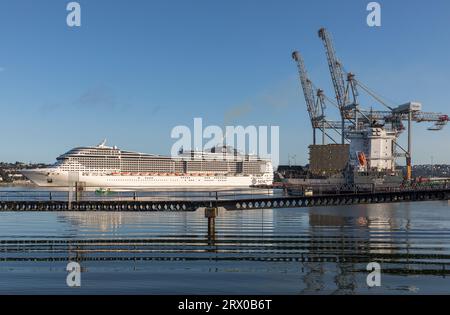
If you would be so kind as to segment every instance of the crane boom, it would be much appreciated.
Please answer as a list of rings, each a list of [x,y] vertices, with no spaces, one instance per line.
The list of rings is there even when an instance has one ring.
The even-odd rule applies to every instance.
[[[316,128],[321,128],[317,125],[319,125],[319,121],[323,120],[324,118],[323,98],[317,93],[317,100],[311,80],[308,77],[304,62],[302,57],[298,51],[294,51],[292,54],[292,58],[296,61],[301,84],[304,95],[308,113],[310,118],[313,131],[313,142],[316,143],[315,136],[315,132]]]
[[[321,28],[318,33],[323,42],[325,49],[329,68],[335,92],[338,105],[341,110],[341,112],[347,103],[346,98],[344,74],[341,63],[337,59],[335,51],[330,34],[328,32],[325,28]]]
[[[341,63],[338,61],[332,41],[331,37],[328,32],[325,28],[321,28],[318,33],[319,36],[322,40],[325,48],[329,69],[331,75],[332,81],[336,96],[337,103],[341,114],[342,128],[342,145],[344,142],[344,128],[345,112],[345,108],[347,104],[347,97],[345,84],[344,77],[344,72]]]
[[[314,121],[318,119],[321,116],[322,112],[318,105],[316,101],[314,90],[312,83],[308,77],[307,74],[303,59],[298,51],[294,51],[292,54],[292,58],[296,61],[299,75],[302,88],[304,95],[307,108],[311,121],[311,122],[314,127]]]

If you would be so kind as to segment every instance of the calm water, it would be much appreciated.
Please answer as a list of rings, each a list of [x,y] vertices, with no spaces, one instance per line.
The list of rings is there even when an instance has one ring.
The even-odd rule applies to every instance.
[[[27,212],[0,212],[0,294],[54,293],[61,294],[246,294],[413,294],[450,293],[450,204],[446,202],[418,202],[409,203],[271,210],[221,211],[216,221],[215,234],[209,234],[203,211],[187,213]],[[82,269],[80,289],[66,287],[66,265],[69,260],[80,262]],[[366,284],[368,262],[379,262],[382,268],[381,287],[368,288]]]

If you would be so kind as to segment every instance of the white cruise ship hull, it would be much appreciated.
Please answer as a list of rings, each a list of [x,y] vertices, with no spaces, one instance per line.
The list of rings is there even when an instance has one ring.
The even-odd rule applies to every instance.
[[[50,167],[39,169],[26,169],[21,171],[23,175],[39,186],[54,187],[69,187],[78,183],[85,188],[129,188],[134,189],[157,188],[179,188],[183,189],[198,188],[243,187],[271,185],[273,181],[273,170],[270,160],[262,159],[255,155],[241,154],[236,150],[225,145],[213,147],[208,151],[180,151],[178,156],[172,157],[121,150],[116,147],[107,147],[104,142],[94,147],[79,147],[72,149],[58,157],[56,163]]]
[[[39,169],[33,170],[23,170],[22,172],[26,177],[39,186],[48,187],[67,187],[72,185],[76,182],[82,183],[84,187],[99,188],[133,188],[137,189],[150,188],[205,188],[228,187],[247,187],[259,185],[272,185],[273,181],[273,174],[266,173],[262,175],[242,175],[244,176],[214,175],[209,176],[201,175],[168,175],[158,176],[154,175],[150,176],[146,175],[84,175],[81,172],[76,174],[65,172],[58,172],[57,170]]]

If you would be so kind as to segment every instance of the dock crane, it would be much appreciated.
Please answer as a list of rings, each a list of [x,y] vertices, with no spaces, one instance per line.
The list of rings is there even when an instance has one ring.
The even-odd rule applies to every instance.
[[[318,33],[319,36],[322,40],[325,48],[329,69],[331,75],[333,86],[335,91],[336,99],[340,113],[341,117],[341,128],[342,126],[341,135],[342,135],[341,140],[342,144],[344,144],[345,138],[345,132],[344,127],[348,109],[349,102],[348,93],[348,87],[346,88],[344,77],[344,71],[342,65],[337,58],[331,37],[325,28],[321,28]]]
[[[345,119],[352,121],[356,129],[360,124],[359,118],[362,123],[371,123],[372,120],[380,120],[391,123],[392,129],[398,134],[404,129],[402,121],[408,121],[408,126],[407,130],[408,138],[408,143],[406,151],[395,140],[394,144],[401,149],[405,153],[407,169],[406,180],[411,180],[411,149],[412,145],[411,134],[411,126],[412,122],[432,122],[435,124],[427,129],[435,132],[442,129],[450,120],[449,116],[441,113],[423,112],[420,103],[410,102],[406,104],[395,107],[391,107],[384,102],[379,97],[363,84],[356,79],[354,73],[346,73],[342,64],[337,57],[330,34],[324,27],[317,32],[324,45],[330,73],[336,96],[336,100],[341,114],[342,142],[344,144],[345,134]],[[386,107],[389,111],[369,111],[360,109],[358,102],[358,86],[365,91],[377,101]]]
[[[296,61],[301,84],[303,91],[308,113],[310,118],[311,123],[313,132],[313,144],[316,144],[316,129],[320,128],[322,132],[323,138],[325,137],[325,132],[323,122],[319,128],[320,123],[324,118],[324,112],[325,106],[323,102],[323,98],[320,93],[315,94],[312,84],[307,75],[307,74],[303,59],[298,51],[294,51],[292,54],[292,58]],[[322,140],[324,143],[324,139]]]
[[[325,113],[326,106],[325,101],[327,98],[322,89],[315,88],[312,82],[309,78],[306,69],[303,58],[297,50],[292,53],[292,58],[296,62],[307,109],[311,122],[313,133],[313,144],[316,144],[316,130],[319,129],[322,133],[322,144],[325,144],[325,137],[329,137],[333,142],[337,142],[326,132],[326,129],[332,129],[340,135],[342,129],[341,122],[326,120]]]

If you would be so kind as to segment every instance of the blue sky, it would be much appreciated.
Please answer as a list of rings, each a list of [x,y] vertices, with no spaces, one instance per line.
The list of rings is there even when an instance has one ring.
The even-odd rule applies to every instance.
[[[298,163],[307,163],[307,146],[311,141],[311,131],[295,67],[290,55],[293,49],[301,50],[311,78],[331,96],[333,92],[322,44],[316,31],[324,25],[332,34],[338,55],[347,69],[355,72],[361,81],[389,99],[400,104],[412,100],[423,102],[424,110],[450,113],[450,1],[380,1],[382,8],[382,27],[370,29],[366,23],[368,1],[272,1],[228,0],[158,1],[80,0],[82,15],[80,29],[66,26],[67,0],[0,0],[0,78],[1,140],[0,161],[53,162],[56,156],[75,146],[96,144],[105,136],[109,143],[127,149],[168,155],[175,140],[170,138],[171,129],[177,125],[193,126],[193,117],[202,117],[205,125],[280,125],[280,161],[286,163],[289,154],[296,155]],[[414,163],[428,163],[432,154],[435,162],[450,162],[449,128],[435,133],[426,130],[427,124],[423,123],[414,126]]]

